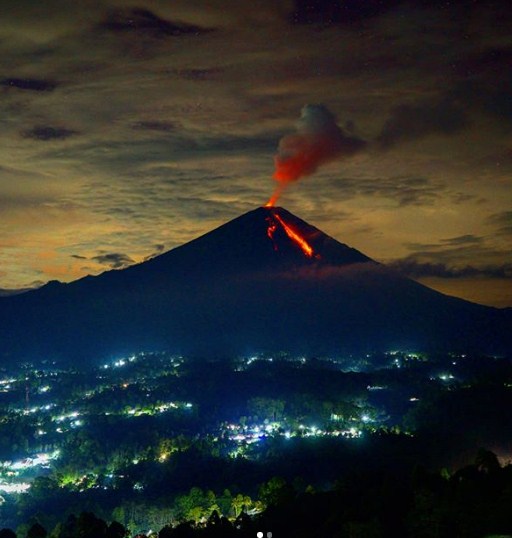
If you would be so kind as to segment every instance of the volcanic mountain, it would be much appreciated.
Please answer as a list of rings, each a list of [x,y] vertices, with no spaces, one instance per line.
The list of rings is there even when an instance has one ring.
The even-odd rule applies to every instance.
[[[404,277],[330,237],[282,208],[262,207],[245,214],[196,239],[150,260],[121,270],[113,270],[65,284],[53,281],[41,288],[19,295],[0,298],[0,353],[4,361],[43,358],[57,358],[72,361],[85,359],[94,360],[122,353],[155,349],[166,349],[174,352],[214,356],[277,350],[311,354],[363,352],[401,347],[418,350],[467,350],[499,353],[512,351],[510,312],[480,305],[444,295]]]

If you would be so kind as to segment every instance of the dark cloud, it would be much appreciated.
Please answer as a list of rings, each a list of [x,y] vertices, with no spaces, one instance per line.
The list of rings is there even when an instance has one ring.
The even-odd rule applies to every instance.
[[[384,2],[380,0],[295,0],[295,9],[290,15],[289,19],[294,24],[312,24],[329,25],[343,23],[355,23],[384,13],[400,4],[402,0],[388,0]]]
[[[136,236],[139,248],[145,256],[149,245],[155,242],[164,243],[169,247],[185,242],[206,231],[210,226],[220,224],[225,221],[253,208],[264,199],[263,191],[258,191],[259,183],[249,182],[232,175],[228,177],[214,174],[208,169],[195,169],[179,170],[171,169],[167,166],[156,166],[149,169],[128,171],[121,182],[94,182],[84,185],[80,197],[80,203],[101,218],[114,218],[127,224],[123,237],[126,245],[131,244]],[[172,235],[154,233],[155,229],[172,230]],[[95,244],[81,245],[81,249],[94,248]],[[119,246],[120,250],[126,250],[124,246]],[[225,184],[229,181],[229,189]]]
[[[467,202],[473,200],[475,200],[479,197],[473,194],[461,192],[455,192],[450,195],[450,200],[451,200],[453,204],[463,204]],[[480,198],[480,202],[482,201]]]
[[[326,183],[330,190],[323,193],[332,196],[341,196],[346,199],[361,196],[379,197],[393,200],[399,207],[431,205],[440,197],[445,189],[445,186],[428,178],[420,177],[391,177],[387,178],[355,178],[329,179]],[[321,192],[318,196],[322,196]]]
[[[415,257],[425,259],[431,261],[436,257],[435,261],[441,260],[441,256],[448,256],[441,261],[446,261],[450,258],[456,256],[460,259],[467,255],[477,258],[482,258],[486,256],[493,256],[497,253],[486,245],[486,239],[482,236],[475,236],[471,234],[442,239],[437,242],[427,243],[423,243],[409,242],[404,245],[413,252]]]
[[[198,149],[208,151],[233,152],[254,152],[259,151],[270,152],[275,149],[276,137],[276,132],[271,132],[250,136],[220,135],[213,137],[204,137],[196,143]]]
[[[107,30],[122,32],[137,32],[138,35],[144,33],[158,37],[165,36],[196,35],[211,32],[212,28],[206,28],[181,22],[174,22],[161,18],[151,11],[143,8],[135,8],[131,9],[121,9],[111,11],[103,25]]]
[[[154,251],[150,254],[144,258],[144,261],[147,261],[163,253],[165,249],[165,245],[163,244],[157,244],[153,246],[154,250]]]
[[[83,260],[87,259],[87,257],[80,255],[75,254],[71,254],[70,257],[77,259],[79,259]]]
[[[175,123],[167,121],[154,120],[152,121],[140,121],[132,124],[132,128],[136,130],[142,130],[164,132],[171,132],[175,131],[177,127]]]
[[[42,141],[57,140],[62,140],[68,138],[77,133],[78,132],[70,129],[48,126],[37,126],[22,133],[23,137]]]
[[[91,257],[91,259],[103,265],[107,265],[113,269],[120,269],[128,266],[134,263],[134,260],[127,255],[122,253],[102,253],[95,256]]]
[[[483,241],[483,237],[477,236],[470,234],[465,234],[467,235],[457,236],[452,238],[442,239],[441,241],[447,245],[453,246],[460,245],[468,245],[481,244]]]
[[[512,121],[512,96],[510,88],[512,84],[512,75],[509,80],[497,81],[488,81],[470,80],[459,82],[453,92],[456,97],[469,106],[480,109],[489,114],[508,121]]]
[[[432,183],[428,178],[407,178],[395,181],[391,178],[380,185],[371,186],[368,183],[362,191],[368,194],[376,194],[396,199],[399,206],[422,205],[430,205],[438,198],[443,187]]]
[[[387,260],[386,265],[409,277],[417,279],[426,278],[434,278],[450,280],[462,279],[499,280],[508,280],[512,275],[512,264],[509,252],[487,243],[489,238],[468,234],[444,239],[431,243],[410,243],[406,245],[412,253],[402,258]]]
[[[468,123],[465,112],[457,105],[447,100],[442,100],[435,102],[421,102],[400,105],[392,110],[390,118],[386,121],[378,138],[378,142],[384,147],[389,147],[398,143],[422,138],[429,135],[438,133],[447,135],[455,133],[463,129]]]
[[[178,69],[174,71],[177,76],[186,80],[203,81],[210,80],[223,72],[225,70],[218,68],[208,68],[204,69],[193,68],[189,69]]]
[[[512,235],[512,211],[504,211],[492,215],[488,218],[488,222],[496,227],[496,233],[500,235]]]
[[[442,262],[428,262],[419,260],[412,255],[403,259],[395,260],[386,264],[389,267],[408,277],[415,278],[435,277],[448,279],[469,278],[476,278],[480,277],[500,279],[512,277],[512,263],[507,263],[494,265],[476,266],[471,265],[459,266],[455,266]]]
[[[48,80],[42,79],[35,79],[13,78],[5,78],[0,81],[0,85],[19,89],[40,92],[46,92],[53,91],[57,86],[56,82]]]
[[[452,90],[448,94],[469,107],[480,109],[491,115],[508,121],[512,121],[512,73],[510,69],[512,62],[512,46],[498,48],[494,47],[483,51],[475,52],[454,60],[453,64],[455,72],[459,75],[460,79]]]
[[[453,61],[453,68],[456,73],[463,77],[481,77],[498,79],[502,79],[508,76],[508,70],[512,62],[512,46],[500,48],[493,47],[484,51],[474,52]]]
[[[483,165],[488,168],[491,167],[496,171],[503,170],[512,170],[512,149],[507,148],[503,150],[499,149],[495,152],[489,154],[479,159],[477,164]]]

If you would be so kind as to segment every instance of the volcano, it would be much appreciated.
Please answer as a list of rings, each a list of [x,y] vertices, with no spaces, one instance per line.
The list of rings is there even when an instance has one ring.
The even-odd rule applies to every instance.
[[[259,207],[192,241],[145,262],[120,270],[114,270],[68,283],[51,282],[39,289],[15,296],[0,297],[0,353],[4,361],[58,358],[65,361],[92,360],[142,350],[165,349],[177,353],[212,356],[283,350],[294,353],[343,355],[347,353],[381,351],[392,349],[479,351],[489,353],[506,353],[512,350],[511,311],[482,306],[442,294],[398,274],[350,247],[339,242],[280,207]]]

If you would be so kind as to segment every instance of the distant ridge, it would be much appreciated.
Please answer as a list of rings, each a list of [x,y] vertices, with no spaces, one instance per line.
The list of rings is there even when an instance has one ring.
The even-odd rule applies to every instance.
[[[18,295],[22,293],[36,289],[37,288],[28,288],[10,289],[0,288],[0,297],[10,296],[14,295]]]
[[[326,353],[339,355],[400,347],[429,350],[470,350],[491,353],[509,353],[512,349],[511,311],[487,307],[444,295],[399,275],[356,250],[336,240],[282,208],[259,207],[192,241],[140,264],[65,284],[54,282],[21,295],[0,298],[0,357],[5,361],[52,357],[70,361],[85,360],[96,361],[106,356],[146,349],[165,349],[181,353],[217,356],[277,350],[314,354]]]

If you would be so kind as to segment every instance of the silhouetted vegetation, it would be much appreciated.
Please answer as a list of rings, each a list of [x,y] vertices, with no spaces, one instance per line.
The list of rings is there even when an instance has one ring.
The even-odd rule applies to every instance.
[[[259,501],[268,507],[258,515],[248,516],[254,502],[248,496],[231,497],[228,491],[221,497],[194,487],[189,494],[179,497],[173,523],[163,523],[158,532],[159,538],[197,537],[253,537],[261,530],[271,531],[273,536],[314,537],[327,536],[362,537],[461,538],[481,538],[487,535],[512,533],[512,465],[501,467],[495,453],[480,448],[473,463],[450,474],[446,471],[433,473],[418,465],[409,476],[401,476],[385,467],[378,469],[353,469],[326,491],[318,491],[297,481],[293,484],[280,477],[274,477],[260,486]],[[17,538],[122,538],[133,536],[127,525],[114,520],[108,522],[90,512],[82,512],[77,516],[71,514],[48,531],[39,521],[45,519],[42,513],[33,522],[18,529]],[[17,535],[6,528],[0,531],[0,538],[13,538]],[[123,518],[126,514],[118,510],[117,515]]]

